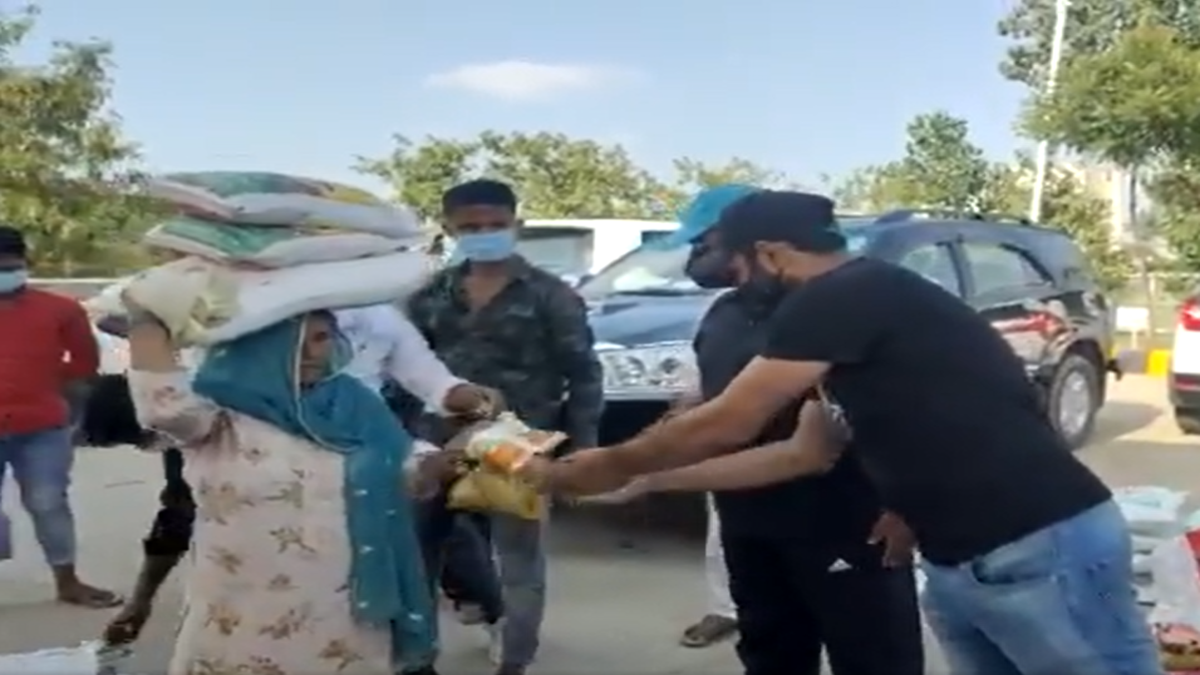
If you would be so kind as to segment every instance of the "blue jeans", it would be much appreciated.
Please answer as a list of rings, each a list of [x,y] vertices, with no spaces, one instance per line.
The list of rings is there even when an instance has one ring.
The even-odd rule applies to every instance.
[[[1158,675],[1163,673],[1150,627],[1137,603],[1133,583],[1131,537],[1117,505],[1111,501],[1001,547],[953,568],[923,563],[927,581],[922,600],[928,622],[943,648],[950,672],[956,675]]]
[[[74,452],[69,428],[57,428],[38,432],[18,434],[0,434],[0,487],[9,468],[20,491],[21,500],[33,523],[35,534],[50,566],[59,567],[74,564],[76,553],[75,525],[68,495]],[[0,512],[0,561],[12,556],[11,528],[7,516]]]

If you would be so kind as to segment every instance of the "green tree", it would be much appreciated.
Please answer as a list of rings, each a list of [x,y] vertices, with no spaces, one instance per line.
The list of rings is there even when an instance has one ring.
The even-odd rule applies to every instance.
[[[1187,270],[1200,270],[1200,201],[1195,190],[1200,184],[1200,105],[1200,51],[1186,33],[1174,27],[1145,23],[1123,32],[1108,51],[1078,56],[1065,65],[1054,93],[1036,98],[1026,118],[1026,127],[1036,136],[1085,154],[1136,170],[1144,179],[1155,204],[1154,234],[1161,234]]]
[[[664,188],[647,172],[636,164],[621,145],[606,145],[587,139],[577,139],[551,132],[530,133],[485,131],[475,139],[451,139],[428,137],[419,144],[397,135],[394,151],[380,159],[360,158],[356,169],[390,183],[395,198],[416,208],[427,220],[439,217],[441,193],[456,183],[479,176],[489,176],[508,181],[517,187],[522,200],[521,212],[525,218],[643,218],[664,213]]]
[[[1143,167],[1162,157],[1200,157],[1200,50],[1188,46],[1176,29],[1158,25],[1143,25],[1123,33],[1109,51],[1077,57],[1065,65],[1054,92],[1037,98],[1026,120],[1029,131],[1037,137],[1128,167]]]
[[[134,243],[154,212],[149,202],[136,195],[134,164],[137,158],[136,148],[122,137],[117,118],[108,111],[110,88],[110,46],[100,42],[75,43],[57,42],[47,63],[31,64],[16,61],[16,54],[34,30],[37,12],[33,7],[0,16],[0,220],[22,229],[32,246],[36,273],[58,275],[108,275],[137,260]]]
[[[1071,0],[1065,34],[1064,58],[1067,63],[1078,57],[1102,53],[1113,47],[1127,31],[1139,23],[1147,21],[1174,27],[1187,45],[1200,47],[1200,15],[1195,0]],[[999,34],[1011,42],[1006,58],[1000,65],[1001,72],[1007,78],[1038,90],[1045,84],[1055,20],[1055,0],[1019,0],[998,26]]]
[[[1028,210],[1035,168],[1029,157],[1019,156],[1009,163],[990,162],[971,140],[967,123],[943,113],[917,116],[909,125],[905,156],[892,162],[860,169],[836,185],[833,192],[844,212],[876,213],[901,208],[921,208],[1018,216]],[[1043,224],[1063,229],[1081,246],[1106,285],[1117,285],[1129,270],[1129,259],[1111,241],[1109,224],[1111,220],[1106,201],[1088,192],[1076,174],[1064,167],[1051,167],[1047,174],[1043,198]]]
[[[766,187],[784,186],[787,177],[781,172],[761,166],[745,158],[735,157],[720,164],[711,165],[687,156],[673,160],[674,177],[669,188],[665,189],[665,196],[663,200],[668,215],[676,214],[696,193],[706,188],[718,185],[734,183]]]
[[[389,185],[395,199],[415,209],[426,222],[436,221],[441,215],[441,195],[447,188],[477,175],[481,144],[476,140],[463,140],[426,136],[422,142],[416,143],[400,134],[393,137],[394,147],[388,155],[380,159],[359,158],[355,168],[360,172],[381,179]]]
[[[847,209],[859,211],[879,211],[902,207],[931,208],[967,211],[994,211],[1003,197],[995,193],[995,168],[980,148],[970,141],[968,122],[939,111],[917,116],[907,126],[906,155],[895,161],[858,170],[835,188],[835,194]]]
[[[526,218],[643,218],[662,213],[661,185],[645,170],[637,165],[622,145],[603,145],[590,139],[575,139],[559,133],[545,132],[529,133],[515,132],[506,134],[490,131],[480,135],[484,173],[502,178],[519,187],[523,203],[522,212]]]

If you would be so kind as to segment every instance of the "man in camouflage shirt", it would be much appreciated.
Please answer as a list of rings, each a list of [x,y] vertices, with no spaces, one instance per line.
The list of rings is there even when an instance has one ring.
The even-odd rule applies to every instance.
[[[516,253],[518,221],[516,195],[508,185],[492,180],[477,180],[458,185],[442,195],[446,232],[455,240],[455,263],[444,269],[410,299],[408,316],[455,375],[502,392],[511,411],[536,428],[565,430],[573,447],[593,447],[603,402],[602,374],[584,304],[577,294],[557,276],[537,268]],[[501,649],[492,653],[500,675],[522,675],[536,654],[545,601],[545,558],[542,523],[503,515],[491,516],[491,534],[499,562],[506,616],[493,628]]]

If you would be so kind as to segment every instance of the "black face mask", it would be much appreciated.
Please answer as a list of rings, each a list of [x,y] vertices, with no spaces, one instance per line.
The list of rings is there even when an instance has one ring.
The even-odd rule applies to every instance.
[[[773,304],[783,297],[788,289],[786,282],[778,275],[772,275],[765,271],[757,262],[752,260],[750,266],[749,279],[738,288],[746,296],[762,303]]]
[[[737,284],[731,264],[731,255],[722,249],[710,247],[702,244],[696,244],[692,248],[685,266],[685,274],[701,288],[711,289],[728,288]]]

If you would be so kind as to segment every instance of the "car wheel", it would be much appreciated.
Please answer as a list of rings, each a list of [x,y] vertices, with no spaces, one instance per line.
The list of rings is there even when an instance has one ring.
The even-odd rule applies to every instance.
[[[1200,411],[1177,408],[1174,411],[1175,421],[1180,431],[1186,435],[1200,435]]]
[[[1100,406],[1100,373],[1091,361],[1079,354],[1068,354],[1059,365],[1047,390],[1047,410],[1051,423],[1071,449],[1078,449],[1085,445],[1094,431],[1097,412]]]

